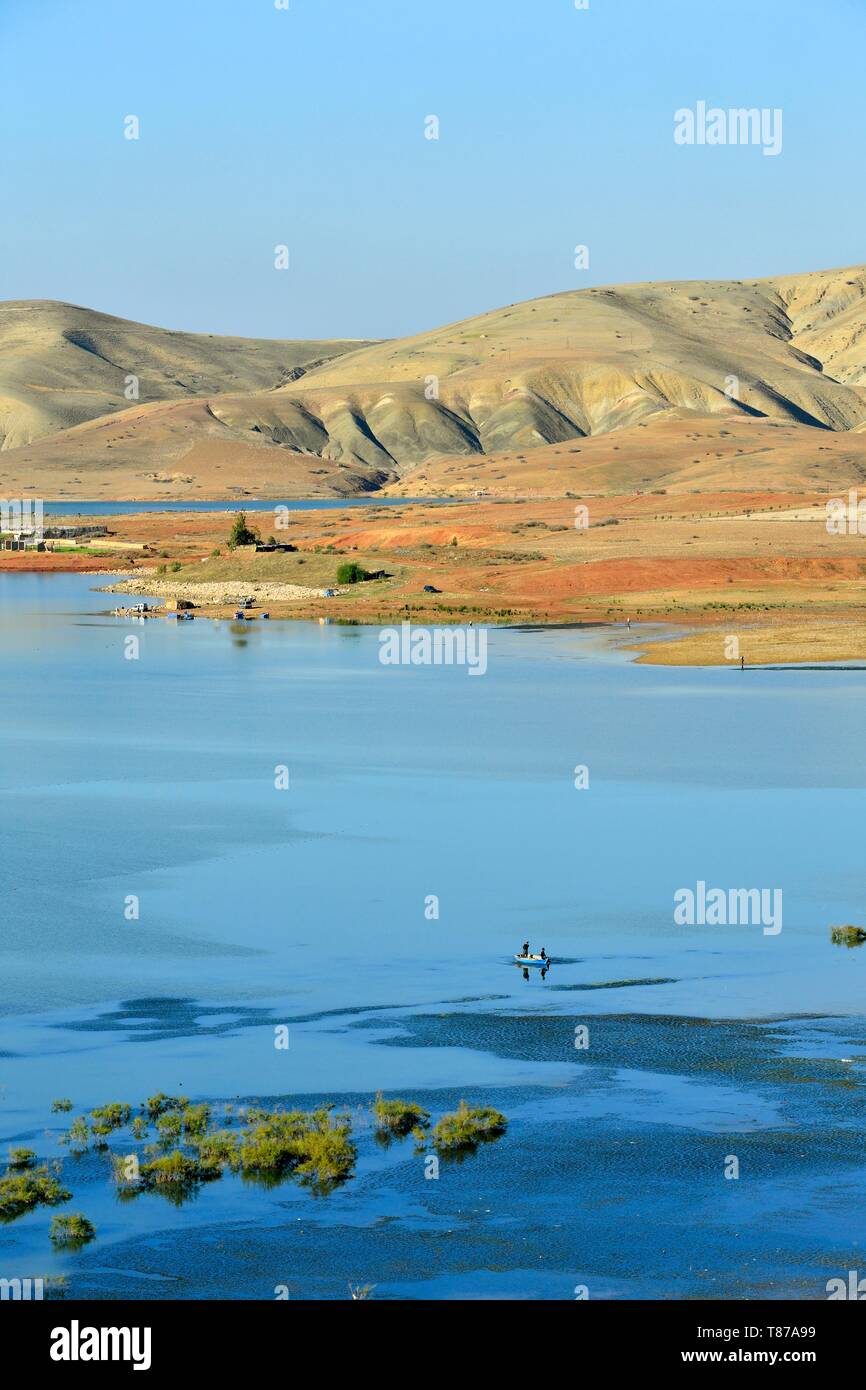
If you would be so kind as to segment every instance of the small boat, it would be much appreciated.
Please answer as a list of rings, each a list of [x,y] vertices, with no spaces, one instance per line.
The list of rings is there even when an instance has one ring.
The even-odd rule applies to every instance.
[[[546,966],[550,964],[549,957],[531,954],[526,956],[515,953],[514,958],[515,962],[524,966]]]

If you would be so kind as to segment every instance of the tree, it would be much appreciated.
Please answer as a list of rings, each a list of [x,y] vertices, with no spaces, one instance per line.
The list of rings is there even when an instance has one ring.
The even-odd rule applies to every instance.
[[[246,513],[240,512],[235,517],[228,540],[228,547],[233,549],[239,546],[251,545],[259,541],[259,534],[257,530],[247,526]]]
[[[352,584],[366,580],[370,577],[368,572],[360,565],[356,562],[352,561],[340,565],[337,570],[336,581],[338,585]]]

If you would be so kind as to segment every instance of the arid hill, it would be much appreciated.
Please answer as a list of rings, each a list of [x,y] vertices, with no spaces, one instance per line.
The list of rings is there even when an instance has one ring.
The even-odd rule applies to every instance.
[[[10,301],[0,304],[0,450],[11,450],[71,427],[126,408],[136,397],[127,392],[137,389],[140,402],[201,398],[224,391],[261,391],[279,387],[294,375],[359,344],[355,342],[275,341],[175,332],[121,319],[69,304],[49,301]],[[128,381],[137,377],[137,388]]]
[[[344,343],[270,343],[166,333],[64,306],[0,306],[0,430],[6,433],[0,485],[7,494],[24,481],[48,495],[137,496],[227,496],[236,491],[348,495],[385,486],[425,494],[474,490],[613,491],[626,487],[766,487],[858,483],[866,460],[866,266],[753,281],[672,282],[577,290],[514,305],[415,337],[360,346]],[[142,399],[131,407],[123,398],[123,376],[137,367]]]

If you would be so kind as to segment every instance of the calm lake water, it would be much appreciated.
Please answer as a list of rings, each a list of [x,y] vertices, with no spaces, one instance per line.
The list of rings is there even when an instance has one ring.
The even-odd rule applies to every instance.
[[[373,507],[403,506],[422,501],[426,505],[448,505],[450,499],[431,499],[395,498],[374,496],[344,499],[297,499],[289,500],[252,498],[242,495],[232,500],[181,500],[161,499],[125,502],[108,500],[94,501],[44,501],[45,517],[68,516],[116,516],[160,512],[262,512],[274,510],[278,506],[295,511]]]
[[[63,1157],[72,1204],[97,1224],[98,1240],[78,1253],[53,1253],[45,1208],[0,1227],[0,1276],[66,1275],[72,1294],[90,1298],[239,1297],[346,1298],[348,1281],[377,1284],[377,1298],[570,1298],[584,1285],[592,1298],[825,1298],[826,1280],[862,1264],[864,994],[866,952],[831,946],[830,924],[864,921],[862,839],[866,766],[860,752],[864,671],[676,670],[635,666],[624,631],[490,631],[487,675],[474,679],[462,668],[382,667],[377,629],[290,623],[134,622],[110,617],[92,577],[0,576],[3,856],[0,997],[0,1141]],[[110,1100],[139,1101],[158,1090],[212,1100],[340,1101],[363,1115],[377,1089],[419,1100],[438,1116],[462,1098],[504,1110],[508,1134],[429,1180],[411,1139],[383,1148],[360,1123],[357,1177],[325,1198],[289,1182],[268,1190],[225,1178],[178,1208],[151,1194],[119,1203],[104,1154],[71,1157],[58,1141],[69,1120],[49,1113],[54,1096],[71,1096],[77,1114]],[[782,890],[783,928],[675,924],[674,893],[697,885]],[[526,938],[555,957],[549,973],[526,979],[510,958]],[[274,1049],[274,1026],[289,1025],[289,1049]],[[138,660],[123,656],[128,635],[141,640]],[[589,787],[575,789],[575,767],[588,768]],[[589,1047],[575,1048],[575,1029],[585,1025]]]

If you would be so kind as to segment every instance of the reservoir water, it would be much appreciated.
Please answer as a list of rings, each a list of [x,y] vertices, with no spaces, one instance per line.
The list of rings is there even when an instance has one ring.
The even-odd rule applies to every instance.
[[[866,1232],[861,1199],[866,951],[831,945],[831,924],[864,922],[862,670],[659,669],[634,663],[634,631],[490,631],[486,675],[472,679],[464,667],[384,667],[377,628],[286,623],[132,621],[111,617],[92,576],[0,576],[2,907],[0,922],[0,1152],[20,1144],[62,1161],[72,1203],[97,1225],[97,1240],[77,1253],[52,1250],[45,1207],[0,1226],[0,1277],[63,1276],[82,1298],[239,1297],[346,1298],[347,1282],[375,1283],[377,1298],[569,1298],[824,1297],[826,1281],[856,1267]],[[229,1177],[176,1206],[153,1194],[119,1201],[105,1152],[69,1153],[52,1099],[70,1096],[76,1116],[112,1099],[136,1103],[157,1090],[218,1102],[340,1103],[357,1116],[357,1176],[325,1197],[290,1182],[263,1189]],[[418,1100],[437,1116],[464,1098],[505,1112],[508,1133],[430,1179],[411,1139],[381,1146],[364,1118],[377,1090]],[[675,894],[698,886],[779,891],[782,928],[675,921]],[[555,959],[550,971],[523,974],[512,957],[526,939]],[[277,1026],[288,1026],[289,1047],[274,1047]]]

